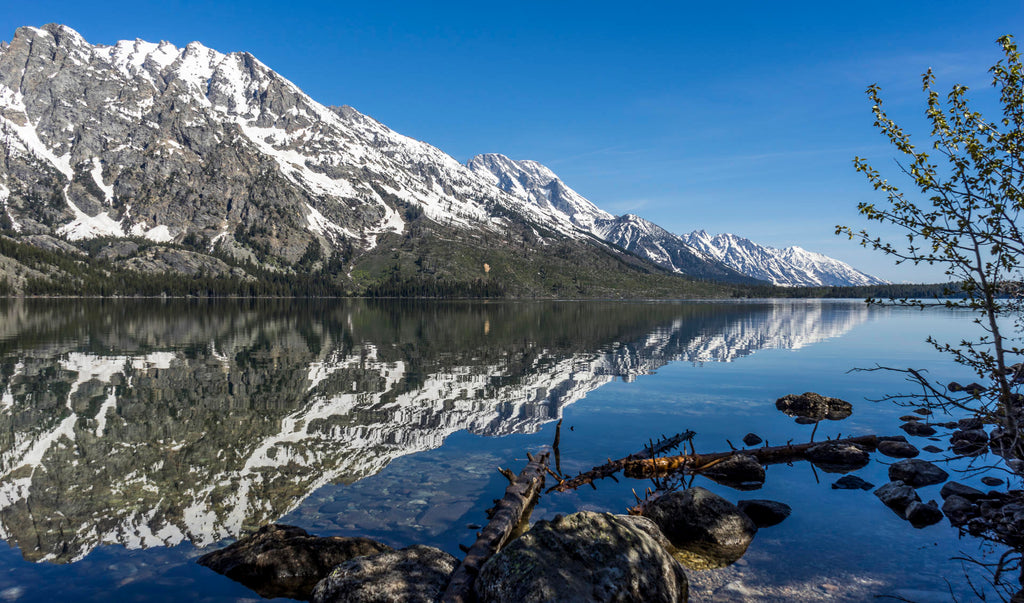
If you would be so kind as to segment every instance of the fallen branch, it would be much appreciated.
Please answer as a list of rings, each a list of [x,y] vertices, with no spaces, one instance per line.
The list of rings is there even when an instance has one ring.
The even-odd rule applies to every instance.
[[[441,600],[444,603],[468,603],[474,599],[472,587],[482,565],[502,547],[513,538],[517,529],[526,521],[544,486],[545,474],[548,470],[548,461],[549,453],[545,452],[536,457],[528,454],[529,462],[518,476],[513,476],[509,470],[499,471],[511,481],[503,496],[489,512],[490,521],[478,534],[477,540],[468,550],[464,559],[454,573]]]
[[[651,443],[648,447],[641,451],[614,461],[610,460],[604,465],[596,467],[589,471],[567,480],[562,480],[557,484],[549,489],[548,492],[555,491],[562,492],[575,489],[582,485],[589,484],[593,485],[594,480],[609,477],[614,478],[614,474],[621,470],[630,462],[653,458],[657,455],[677,447],[685,441],[690,440],[692,450],[692,439],[696,434],[689,430],[667,438],[663,437],[660,441]]]
[[[699,472],[710,467],[726,458],[740,454],[752,456],[763,465],[787,462],[798,459],[810,448],[824,442],[809,442],[801,444],[788,444],[780,446],[736,450],[705,454],[688,454],[626,461],[623,468],[625,476],[633,478],[646,478],[666,475],[677,471]],[[837,443],[862,445],[872,451],[877,447],[878,438],[875,434],[829,441]]]

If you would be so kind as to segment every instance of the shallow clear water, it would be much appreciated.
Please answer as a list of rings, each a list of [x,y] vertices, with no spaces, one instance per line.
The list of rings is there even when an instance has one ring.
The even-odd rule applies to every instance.
[[[929,334],[954,341],[971,332],[970,316],[941,309],[921,311],[866,307],[862,302],[506,303],[83,301],[0,301],[0,534],[11,547],[0,552],[0,600],[258,600],[253,592],[194,563],[194,558],[270,521],[288,522],[320,535],[368,535],[397,547],[428,543],[458,555],[506,484],[495,467],[522,468],[526,453],[551,445],[557,420],[562,417],[561,470],[568,475],[642,449],[649,439],[691,428],[698,452],[721,451],[753,431],[772,444],[806,441],[811,431],[775,409],[774,401],[783,394],[814,391],[853,402],[852,418],[820,425],[815,439],[842,435],[895,434],[905,409],[866,400],[909,387],[897,373],[849,373],[849,369],[877,365],[927,367],[939,379],[973,380],[923,342]],[[837,476],[801,463],[770,466],[764,489],[742,493],[697,477],[695,482],[730,499],[767,498],[790,504],[794,513],[780,525],[761,530],[743,559],[722,571],[690,572],[693,600],[873,600],[881,594],[922,601],[974,598],[956,555],[997,557],[999,552],[957,534],[946,522],[917,531],[882,505],[871,492],[832,490]],[[533,515],[534,520],[583,509],[623,512],[649,483],[623,479],[570,493],[544,495]],[[879,486],[887,481],[884,456],[855,474]],[[923,500],[938,499],[939,485],[919,490]]]

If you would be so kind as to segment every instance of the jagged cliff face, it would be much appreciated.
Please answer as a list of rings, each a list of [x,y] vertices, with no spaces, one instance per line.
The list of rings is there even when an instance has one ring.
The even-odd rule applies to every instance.
[[[766,347],[795,347],[840,334],[867,318],[866,307],[838,314],[821,305],[635,305],[532,305],[524,309],[494,305],[405,307],[356,303],[315,310],[288,306],[113,304],[103,307],[18,304],[0,306],[0,340],[8,342],[0,358],[0,535],[31,560],[72,562],[103,543],[137,547],[167,546],[187,541],[203,546],[277,519],[325,483],[349,483],[379,471],[396,457],[439,447],[447,436],[461,429],[488,436],[532,432],[561,416],[562,409],[615,378],[631,380],[673,361],[728,361]]]
[[[109,236],[142,236],[159,242],[189,240],[211,250],[219,246],[243,256],[255,249],[294,262],[315,239],[328,249],[373,249],[382,233],[404,233],[408,221],[422,215],[441,226],[499,232],[509,227],[505,216],[546,220],[535,207],[506,194],[434,147],[400,135],[351,108],[325,108],[247,53],[222,54],[194,42],[182,49],[165,42],[123,41],[114,46],[93,46],[68,27],[19,28],[10,44],[0,47],[0,162],[0,215],[10,229],[21,234],[58,234],[72,240]],[[568,236],[574,232],[567,220],[555,221],[547,226]]]

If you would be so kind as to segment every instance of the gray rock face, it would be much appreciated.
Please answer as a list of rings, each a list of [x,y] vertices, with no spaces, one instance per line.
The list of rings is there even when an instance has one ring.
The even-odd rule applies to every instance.
[[[834,473],[844,473],[856,470],[867,465],[870,460],[870,456],[868,452],[857,445],[832,441],[819,444],[808,449],[804,456],[818,467],[827,472]]]
[[[308,600],[315,585],[337,565],[356,557],[390,551],[391,547],[366,538],[314,537],[299,527],[271,524],[261,528],[255,534],[245,537],[223,549],[206,554],[198,559],[198,563],[241,583],[266,598],[283,597]]]
[[[915,488],[941,483],[948,479],[948,473],[932,463],[921,459],[906,459],[891,465],[888,472],[890,480],[903,482]]]
[[[789,416],[816,419],[840,420],[849,417],[852,413],[852,406],[849,402],[836,398],[824,396],[813,392],[807,392],[803,394],[790,394],[776,400],[776,408]]]
[[[311,600],[317,603],[344,601],[350,603],[400,602],[405,603],[433,603],[439,599],[459,562],[454,557],[436,548],[420,545],[416,545],[400,550],[355,558],[339,565],[314,587]]]
[[[644,516],[653,520],[673,545],[682,552],[688,553],[682,560],[687,566],[696,569],[723,567],[739,559],[745,552],[757,531],[757,525],[735,505],[721,497],[701,487],[695,487],[682,491],[673,492],[658,498],[645,507]]]
[[[610,514],[581,512],[547,521],[540,521],[525,534],[505,547],[483,566],[475,584],[476,593],[481,603],[596,602],[625,602],[629,601],[680,602],[688,599],[688,582],[681,566],[664,547],[648,534],[649,530],[658,528],[637,529],[635,520],[626,521]]]

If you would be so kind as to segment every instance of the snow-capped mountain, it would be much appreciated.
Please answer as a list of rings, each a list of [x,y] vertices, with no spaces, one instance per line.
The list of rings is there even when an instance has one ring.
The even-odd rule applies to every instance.
[[[243,266],[298,272],[325,268],[340,289],[351,291],[405,275],[432,281],[500,283],[515,294],[595,295],[641,290],[646,282],[665,291],[665,271],[706,279],[740,282],[769,278],[780,284],[851,284],[841,263],[798,250],[776,253],[771,268],[733,263],[733,255],[699,247],[636,216],[613,217],[568,187],[547,167],[494,154],[475,157],[466,166],[431,145],[401,135],[352,108],[323,106],[246,52],[223,54],[194,41],[181,49],[167,42],[123,41],[111,46],[90,44],[69,27],[54,25],[19,28],[10,43],[0,43],[0,234],[60,253],[80,254],[85,250],[128,271],[255,279]],[[0,289],[23,290],[30,278],[45,280],[47,270],[19,265],[0,255]],[[68,245],[67,241],[132,237],[163,245],[139,244]],[[74,279],[72,270],[53,278]]]
[[[780,249],[760,245],[748,239],[730,234],[710,235],[701,229],[680,237],[691,247],[730,266],[744,274],[782,286],[851,286],[885,284],[886,281],[859,271],[844,262],[794,246]]]
[[[373,250],[383,236],[409,235],[414,221],[430,228],[509,238],[525,232],[535,246],[547,244],[539,229],[559,239],[586,240],[570,218],[509,194],[433,146],[401,135],[349,107],[324,107],[246,52],[223,54],[194,42],[181,49],[167,42],[123,41],[113,46],[91,45],[67,26],[20,27],[11,42],[0,45],[0,143],[5,157],[0,163],[0,229],[16,235],[59,235],[74,241],[99,237],[144,237],[156,242],[184,242],[201,251],[220,249],[237,257],[293,263],[313,246],[348,258]]]
[[[696,231],[687,235],[677,235],[641,217],[629,214],[617,217],[601,210],[581,195],[567,186],[549,169],[534,161],[516,160],[496,154],[474,156],[467,164],[475,171],[490,177],[492,182],[511,195],[542,208],[549,213],[559,212],[572,223],[598,237],[672,271],[696,277],[735,282],[765,281],[784,286],[843,286],[881,284],[887,282],[861,272],[838,260],[794,246],[779,251],[727,233],[712,237],[703,231]]]

